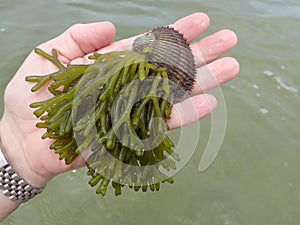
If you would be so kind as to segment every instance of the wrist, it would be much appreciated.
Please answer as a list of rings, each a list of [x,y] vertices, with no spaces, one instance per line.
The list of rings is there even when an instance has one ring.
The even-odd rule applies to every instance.
[[[5,195],[1,193],[1,190],[0,192],[0,223],[1,225],[1,221],[4,219],[16,209],[20,204],[20,203],[9,200]]]
[[[11,166],[16,173],[21,177],[30,185],[33,187],[38,188],[45,186],[49,179],[39,174],[37,170],[35,170],[33,164],[29,158],[26,144],[23,137],[19,136],[17,132],[13,132],[13,127],[8,125],[7,121],[3,117],[0,123],[0,147],[5,159]]]

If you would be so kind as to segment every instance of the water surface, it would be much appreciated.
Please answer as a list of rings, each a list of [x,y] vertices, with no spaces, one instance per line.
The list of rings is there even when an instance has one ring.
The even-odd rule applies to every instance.
[[[207,141],[210,128],[210,116],[201,122],[201,132],[197,150],[190,161],[175,177],[175,185],[163,185],[159,192],[151,193],[136,193],[126,189],[121,197],[114,197],[111,190],[105,198],[97,197],[87,184],[88,179],[85,175],[85,168],[58,176],[49,183],[44,193],[23,206],[4,222],[5,225],[50,225],[54,224],[65,225],[73,224],[80,225],[98,224],[147,225],[157,224],[162,225],[238,225],[266,225],[299,224],[300,218],[300,145],[299,94],[300,80],[299,75],[300,47],[300,2],[296,0],[267,0],[259,1],[253,0],[211,1],[185,0],[111,1],[73,0],[35,1],[31,0],[25,1],[12,0],[0,2],[0,89],[3,94],[5,86],[14,74],[28,53],[37,45],[57,35],[73,24],[107,20],[112,21],[118,29],[117,40],[149,29],[155,26],[172,23],[179,18],[196,11],[206,12],[211,18],[211,26],[203,37],[223,28],[233,29],[239,36],[239,45],[230,54],[238,59],[241,64],[241,72],[239,77],[222,88],[226,100],[227,118],[227,126],[225,138],[219,155],[210,168],[201,174],[198,170],[198,165]],[[3,100],[1,99],[1,112],[3,109]]]

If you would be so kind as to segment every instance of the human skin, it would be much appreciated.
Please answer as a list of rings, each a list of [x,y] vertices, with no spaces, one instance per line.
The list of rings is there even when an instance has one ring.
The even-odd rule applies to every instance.
[[[59,156],[49,149],[52,140],[41,140],[44,130],[35,127],[38,120],[33,114],[33,109],[29,108],[30,103],[39,101],[52,97],[45,89],[36,93],[30,91],[32,84],[26,82],[25,77],[29,75],[43,75],[58,71],[56,67],[48,61],[32,52],[31,52],[7,86],[4,95],[4,113],[0,123],[0,135],[3,148],[2,150],[7,160],[18,174],[33,186],[38,187],[44,186],[53,177],[66,171],[85,166],[85,152],[77,157],[72,164],[66,165],[63,161],[59,160]],[[236,77],[239,72],[239,64],[236,59],[229,57],[219,58],[230,50],[237,44],[237,37],[233,31],[225,29],[217,32],[198,41],[191,43],[191,48],[195,58],[197,69],[197,78],[190,98],[173,106],[171,117],[167,122],[171,130],[196,121],[208,115],[217,105],[216,99],[205,92],[222,84]],[[117,31],[111,22],[97,22],[95,23],[74,25],[57,37],[38,46],[41,49],[49,53],[54,47],[58,52],[59,60],[64,64],[87,64],[91,62],[87,57],[94,52],[103,53],[113,51],[129,50],[135,37],[113,42]],[[210,24],[209,16],[202,13],[194,13],[176,21],[172,26],[185,36],[188,42],[192,42],[196,38],[203,34]],[[0,194],[0,221],[12,212],[19,205]]]

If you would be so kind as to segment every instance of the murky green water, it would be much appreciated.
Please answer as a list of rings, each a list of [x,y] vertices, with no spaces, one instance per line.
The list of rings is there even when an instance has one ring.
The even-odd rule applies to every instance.
[[[198,172],[198,165],[207,141],[210,128],[210,117],[201,121],[201,137],[198,144],[198,150],[189,162],[176,176],[174,185],[164,185],[161,191],[153,193],[134,193],[130,190],[126,190],[121,197],[114,197],[111,192],[106,198],[99,197],[88,187],[84,169],[61,175],[50,182],[43,194],[22,207],[2,224],[9,225],[51,225],[55,224],[64,225],[74,224],[79,225],[99,224],[106,225],[193,225],[230,225],[266,225],[299,224],[300,220],[300,121],[298,117],[300,106],[299,102],[300,20],[300,2],[296,0],[262,0],[203,1],[195,0],[104,1],[54,0],[29,1],[14,0],[8,1],[0,0],[0,83],[1,93],[25,57],[36,45],[57,35],[74,23],[108,20],[114,22],[118,30],[117,38],[119,39],[141,32],[158,25],[168,24],[183,16],[196,11],[206,12],[211,18],[212,25],[204,35],[210,34],[222,28],[231,28],[238,34],[240,42],[238,47],[230,53],[241,62],[241,73],[237,79],[223,87],[227,110],[227,130],[220,154],[212,166],[203,173]],[[1,112],[3,109],[3,102],[1,98]]]

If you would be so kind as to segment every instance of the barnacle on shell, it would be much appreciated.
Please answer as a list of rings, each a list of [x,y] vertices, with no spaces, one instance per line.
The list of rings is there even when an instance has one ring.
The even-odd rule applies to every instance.
[[[36,127],[47,130],[42,138],[49,138],[53,140],[50,148],[60,155],[60,159],[69,164],[84,150],[90,149],[92,153],[87,160],[88,174],[91,178],[89,183],[92,187],[98,185],[96,193],[105,195],[110,182],[116,195],[120,195],[122,187],[126,185],[132,188],[136,191],[159,190],[161,182],[173,183],[173,179],[162,172],[160,166],[169,171],[175,169],[179,156],[173,151],[174,145],[170,139],[165,133],[168,127],[164,120],[171,117],[172,104],[184,99],[189,95],[195,79],[195,65],[193,56],[189,46],[182,34],[172,28],[166,27],[158,27],[139,37],[134,41],[132,50],[102,54],[96,53],[90,57],[94,62],[89,65],[69,65],[65,67],[59,62],[56,50],[50,55],[37,48],[35,52],[53,63],[59,68],[57,72],[43,76],[26,76],[26,81],[36,83],[31,90],[38,91],[41,87],[46,86],[53,97],[44,101],[32,103],[29,107],[36,108],[34,114],[41,120]]]

